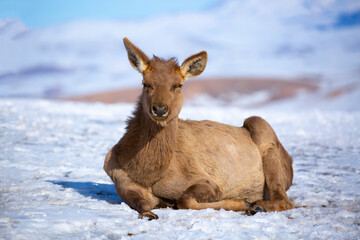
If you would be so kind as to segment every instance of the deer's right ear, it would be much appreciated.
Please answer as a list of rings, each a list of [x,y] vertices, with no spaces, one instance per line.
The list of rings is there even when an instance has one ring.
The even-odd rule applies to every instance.
[[[133,44],[126,38],[123,39],[130,63],[133,67],[141,73],[143,73],[147,68],[149,64],[150,60],[142,51]]]

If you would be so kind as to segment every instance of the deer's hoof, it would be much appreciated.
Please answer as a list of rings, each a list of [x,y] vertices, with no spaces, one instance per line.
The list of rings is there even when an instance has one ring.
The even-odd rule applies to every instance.
[[[152,212],[142,212],[144,213],[140,214],[140,218],[142,219],[144,218],[148,218],[148,220],[152,220],[160,218],[154,213]]]
[[[262,208],[259,206],[255,206],[257,205],[250,207],[246,212],[246,213],[248,216],[252,216],[259,212],[267,212],[267,209],[266,208]]]

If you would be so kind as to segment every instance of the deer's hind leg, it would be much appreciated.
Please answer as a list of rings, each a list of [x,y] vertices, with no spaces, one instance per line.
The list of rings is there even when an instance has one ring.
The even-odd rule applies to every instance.
[[[244,126],[250,133],[252,139],[258,147],[259,150],[262,157],[263,169],[265,176],[264,199],[254,202],[248,212],[250,214],[254,214],[259,211],[285,211],[294,208],[294,207],[286,193],[292,183],[293,176],[292,159],[291,157],[284,148],[278,139],[275,133],[271,127],[266,121],[259,117],[250,117],[244,121]]]
[[[211,180],[207,180],[203,179],[190,186],[182,195],[177,202],[177,207],[180,209],[192,209],[197,210],[209,208],[212,208],[216,210],[224,209],[226,210],[241,211],[246,211],[249,207],[249,203],[243,200],[238,200],[222,199],[223,194],[217,185]]]

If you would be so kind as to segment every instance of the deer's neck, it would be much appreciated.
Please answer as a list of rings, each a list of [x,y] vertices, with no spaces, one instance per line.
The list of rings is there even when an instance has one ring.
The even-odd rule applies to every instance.
[[[140,102],[139,102],[132,118],[128,122],[127,131],[119,143],[121,149],[119,159],[122,167],[134,181],[146,186],[150,186],[162,178],[164,172],[168,167],[175,151],[178,123],[177,118],[173,119],[164,127],[150,119],[150,118],[144,111]]]

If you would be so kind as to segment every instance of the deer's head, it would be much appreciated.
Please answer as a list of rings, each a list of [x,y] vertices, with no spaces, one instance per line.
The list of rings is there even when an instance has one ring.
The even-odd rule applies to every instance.
[[[126,38],[124,38],[124,42],[131,65],[143,75],[143,90],[141,98],[141,103],[146,115],[162,126],[166,126],[166,123],[177,117],[181,109],[183,100],[182,89],[183,84],[186,79],[200,75],[204,71],[207,61],[207,53],[203,51],[189,57],[179,66],[175,58],[167,60],[162,59],[155,56],[150,60],[141,50],[134,45]]]

